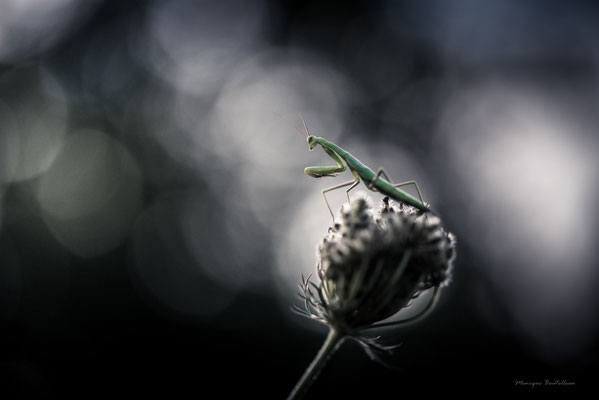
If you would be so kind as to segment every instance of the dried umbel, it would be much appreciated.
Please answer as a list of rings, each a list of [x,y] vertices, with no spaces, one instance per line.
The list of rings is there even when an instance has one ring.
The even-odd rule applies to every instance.
[[[435,288],[435,298],[439,293],[438,288],[448,282],[455,253],[455,240],[453,235],[444,230],[438,217],[429,213],[421,213],[408,206],[400,206],[390,203],[386,197],[377,210],[373,210],[366,199],[360,197],[342,210],[340,222],[334,224],[318,247],[319,259],[317,269],[321,283],[317,286],[308,280],[303,281],[301,286],[306,308],[296,310],[351,336],[357,335],[360,330],[380,326],[375,323],[395,314],[428,289]]]
[[[298,400],[322,368],[326,361],[345,338],[357,340],[371,357],[381,361],[377,353],[390,350],[396,346],[382,346],[376,338],[367,337],[364,333],[367,329],[403,324],[416,321],[426,315],[434,307],[442,286],[448,282],[455,253],[455,240],[453,235],[444,230],[440,219],[430,212],[424,213],[405,205],[395,205],[386,197],[375,211],[365,198],[360,198],[342,209],[340,221],[329,228],[329,232],[318,246],[318,263],[317,268],[320,285],[302,277],[300,296],[304,299],[304,308],[295,306],[296,312],[329,326],[329,335],[317,355],[291,393],[289,399]],[[409,305],[410,301],[429,289],[433,289],[433,296],[423,311],[411,318],[392,322],[379,322],[390,317]]]
[[[394,206],[386,199],[375,213],[364,198],[360,198],[341,211],[341,221],[333,226],[318,248],[319,259],[317,270],[322,284],[318,287],[319,299],[314,302],[316,315],[335,328],[350,333],[392,316],[427,289],[440,286],[448,280],[454,255],[454,236],[443,229],[440,219],[434,215],[415,212],[412,208]]]
[[[296,312],[330,326],[330,334],[317,359],[322,358],[321,353],[325,350],[332,351],[344,337],[349,337],[360,343],[371,357],[378,359],[377,353],[394,348],[380,345],[375,338],[368,338],[363,332],[368,329],[403,324],[416,321],[428,313],[436,303],[441,287],[449,281],[455,253],[455,242],[454,235],[444,230],[440,219],[431,212],[423,213],[408,206],[395,204],[385,198],[377,209],[373,209],[365,198],[359,198],[341,210],[340,220],[329,228],[328,233],[319,245],[317,271],[321,282],[317,285],[309,279],[302,279],[300,296],[304,299],[304,308],[294,307]],[[406,320],[380,323],[409,305],[411,301],[429,289],[433,289],[433,296],[425,309],[417,315]]]

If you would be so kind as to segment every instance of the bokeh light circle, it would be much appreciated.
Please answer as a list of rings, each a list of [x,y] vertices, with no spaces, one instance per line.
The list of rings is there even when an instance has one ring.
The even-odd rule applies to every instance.
[[[40,180],[38,198],[46,223],[57,239],[68,249],[79,256],[88,257],[99,255],[113,249],[125,240],[128,235],[130,226],[139,209],[142,191],[141,175],[136,162],[124,146],[104,133],[98,131],[86,130],[73,133],[67,140],[53,164]]]
[[[451,167],[451,186],[460,188],[451,195],[460,199],[456,214],[464,217],[460,225],[466,228],[460,242],[472,248],[481,260],[481,273],[487,276],[501,295],[500,301],[508,310],[515,324],[508,327],[538,355],[552,361],[564,360],[584,352],[590,344],[597,327],[594,321],[597,309],[593,305],[594,244],[596,215],[589,214],[598,200],[596,173],[599,167],[594,150],[597,146],[596,137],[592,134],[594,122],[578,110],[584,109],[562,100],[569,93],[557,88],[542,90],[534,86],[517,86],[504,82],[486,82],[460,91],[447,102],[439,127],[440,155]]]
[[[36,177],[48,168],[60,150],[66,130],[68,114],[67,98],[62,87],[56,78],[46,70],[35,68],[15,69],[0,76],[0,141],[3,146],[0,155],[8,155],[0,164],[0,179],[15,181],[20,181]]]

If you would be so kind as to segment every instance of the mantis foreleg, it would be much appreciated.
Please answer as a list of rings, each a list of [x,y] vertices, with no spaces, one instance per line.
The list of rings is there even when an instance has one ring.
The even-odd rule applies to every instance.
[[[309,175],[316,178],[328,176],[334,176],[346,170],[346,166],[342,159],[333,151],[327,148],[323,148],[326,153],[337,163],[337,166],[318,166],[308,167],[304,169],[304,172]]]

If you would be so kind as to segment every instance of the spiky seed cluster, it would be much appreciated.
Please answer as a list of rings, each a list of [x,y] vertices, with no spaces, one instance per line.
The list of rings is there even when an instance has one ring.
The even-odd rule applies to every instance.
[[[359,331],[395,314],[426,290],[439,287],[448,281],[455,252],[455,237],[443,229],[439,218],[429,213],[423,214],[408,206],[398,206],[385,199],[375,212],[365,199],[361,197],[342,209],[340,222],[333,225],[318,247],[318,262],[317,269],[320,280],[320,286],[304,279],[301,286],[305,303],[303,314],[335,328],[364,342],[364,338],[359,336]]]

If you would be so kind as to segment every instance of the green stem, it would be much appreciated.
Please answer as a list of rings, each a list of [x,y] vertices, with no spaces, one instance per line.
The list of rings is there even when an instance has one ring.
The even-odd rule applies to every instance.
[[[323,345],[314,359],[302,376],[287,399],[288,400],[300,400],[310,385],[317,379],[318,375],[330,357],[341,343],[344,336],[335,329],[331,328]]]
[[[435,286],[433,294],[429,302],[425,308],[420,312],[416,315],[406,319],[402,320],[376,324],[364,327],[361,329],[374,329],[384,327],[402,325],[407,325],[413,323],[422,319],[428,315],[432,311],[436,305],[440,296],[440,286]]]

